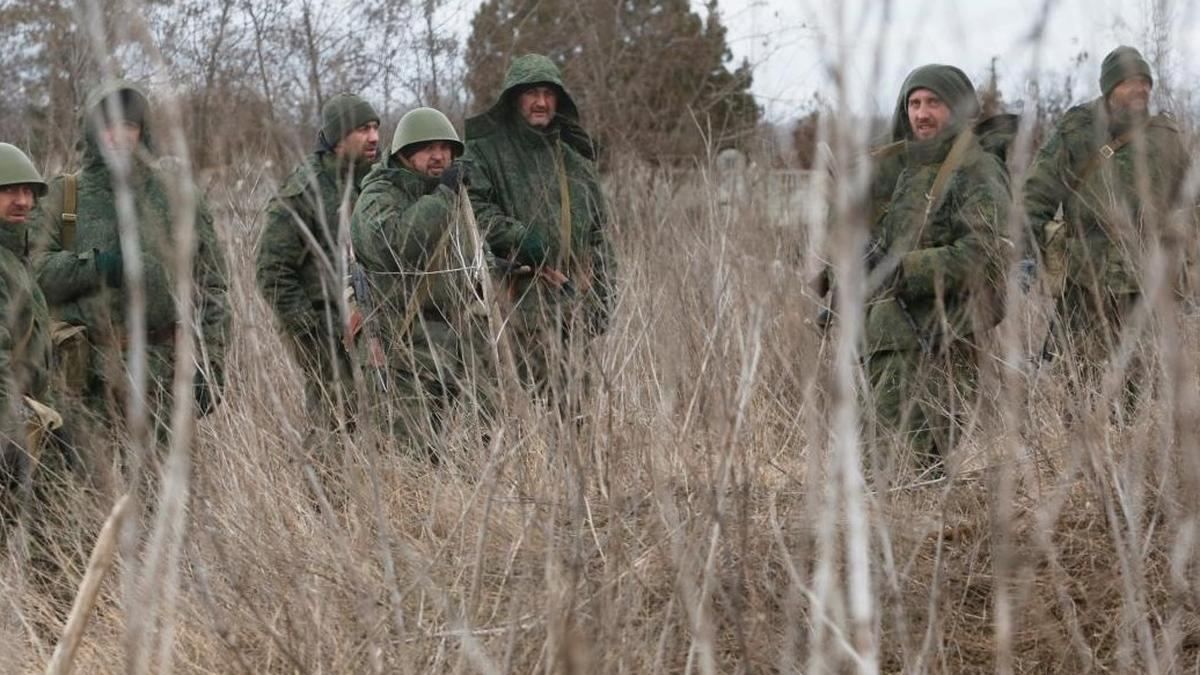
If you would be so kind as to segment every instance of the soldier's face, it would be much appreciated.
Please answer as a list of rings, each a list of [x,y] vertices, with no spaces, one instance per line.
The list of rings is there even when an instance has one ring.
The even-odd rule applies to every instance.
[[[439,177],[453,162],[453,148],[450,143],[442,141],[433,141],[425,144],[407,157],[400,155],[402,163],[413,171],[429,177]]]
[[[0,216],[6,222],[16,224],[25,223],[35,204],[35,194],[33,189],[29,184],[0,186]]]
[[[1108,102],[1111,110],[1118,113],[1137,114],[1147,113],[1149,105],[1149,100],[1152,89],[1151,81],[1142,76],[1135,76],[1124,80],[1117,85],[1108,96]]]
[[[952,109],[933,92],[927,89],[917,89],[910,93],[907,102],[908,118],[916,140],[921,141],[932,138],[949,126],[952,118]]]
[[[107,150],[111,152],[124,154],[131,153],[136,149],[140,141],[141,133],[141,126],[132,122],[122,122],[118,124],[109,125],[103,128],[100,133],[100,140]]]
[[[557,91],[551,86],[536,86],[524,90],[519,95],[517,103],[521,115],[528,124],[534,127],[545,127],[550,124],[557,110]]]
[[[379,132],[379,123],[372,121],[353,130],[338,144],[335,150],[341,157],[355,161],[362,160],[373,162],[378,158]]]

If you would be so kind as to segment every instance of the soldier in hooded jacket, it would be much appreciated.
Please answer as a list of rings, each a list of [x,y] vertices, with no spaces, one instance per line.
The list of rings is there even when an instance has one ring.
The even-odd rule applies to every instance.
[[[1107,55],[1102,64],[1100,81],[1102,97],[1068,110],[1037,155],[1024,188],[1024,210],[1045,261],[1045,272],[1057,297],[1058,328],[1062,329],[1054,339],[1059,350],[1071,347],[1089,371],[1103,362],[1114,347],[1129,311],[1142,296],[1148,246],[1156,240],[1177,251],[1189,247],[1194,213],[1179,201],[1190,159],[1178,127],[1167,115],[1149,113],[1149,97],[1154,81],[1149,65],[1136,49],[1122,45]]]
[[[197,195],[193,213],[177,213],[181,199],[172,191],[175,181],[157,158],[149,123],[151,105],[142,90],[130,83],[118,80],[101,83],[85,98],[81,171],[51,180],[47,197],[39,202],[32,262],[54,319],[84,330],[86,338],[82,378],[67,395],[80,396],[86,410],[101,419],[120,419],[130,389],[128,351],[133,342],[127,322],[131,291],[126,282],[128,263],[135,254],[139,257],[144,292],[147,400],[153,419],[164,429],[175,368],[175,342],[183,324],[177,310],[179,226],[186,217],[194,222],[194,242],[190,251],[197,368],[193,387],[197,414],[208,414],[219,401],[229,324],[226,264],[215,235],[212,218],[202,198]],[[131,228],[138,245],[135,253],[121,239],[125,228]],[[120,198],[122,185],[129,189],[131,213],[125,213]]]
[[[864,329],[866,365],[872,387],[877,423],[886,433],[897,434],[925,463],[938,464],[955,444],[962,415],[973,405],[980,335],[998,323],[1002,316],[1003,279],[1013,247],[1004,236],[1008,200],[1007,175],[999,160],[982,148],[970,125],[980,112],[974,87],[962,71],[949,65],[927,65],[913,71],[903,83],[894,117],[892,137],[899,149],[876,176],[875,196],[890,192],[880,181],[893,180],[888,201],[878,203],[873,244],[874,276],[883,280],[869,298]]]
[[[487,271],[481,250],[475,250],[458,217],[461,172],[455,162],[464,149],[452,124],[441,112],[430,108],[418,108],[407,113],[398,123],[388,156],[368,174],[353,216],[352,234],[356,258],[369,275],[371,290],[366,330],[357,339],[364,362],[379,370],[381,401],[377,412],[398,442],[416,448],[430,449],[451,403],[465,392],[479,392],[486,372],[478,363],[478,314],[471,311],[478,303],[475,291],[479,273]]]
[[[10,492],[19,486],[23,467],[28,466],[30,455],[38,450],[29,445],[38,441],[30,435],[30,406],[48,403],[51,354],[50,317],[43,295],[29,266],[29,240],[27,227],[37,199],[45,195],[47,185],[28,157],[18,147],[0,142],[0,493]]]
[[[473,209],[492,252],[505,268],[501,278],[502,298],[508,306],[506,322],[513,332],[519,376],[534,389],[561,388],[559,379],[568,337],[588,339],[606,331],[615,298],[616,261],[610,237],[610,216],[595,164],[596,148],[580,124],[579,112],[554,63],[546,56],[531,54],[517,58],[507,71],[498,100],[488,110],[467,120],[464,164]]]
[[[343,290],[344,254],[337,243],[346,239],[338,233],[353,211],[362,180],[377,157],[379,115],[367,101],[353,94],[341,94],[330,99],[322,108],[322,124],[315,152],[288,177],[268,207],[267,220],[257,254],[256,280],[260,291],[272,309],[285,340],[304,373],[306,410],[320,428],[332,428],[349,415],[353,398],[351,361],[342,336],[349,319],[339,309]]]

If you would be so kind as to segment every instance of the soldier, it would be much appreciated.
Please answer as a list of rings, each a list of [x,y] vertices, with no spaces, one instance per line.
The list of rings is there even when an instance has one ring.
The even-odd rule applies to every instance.
[[[155,145],[148,125],[151,110],[145,94],[132,83],[117,80],[100,84],[85,98],[81,172],[56,178],[38,207],[38,240],[33,249],[33,266],[54,318],[85,330],[80,381],[67,383],[68,394],[80,397],[86,410],[101,420],[120,418],[129,388],[126,357],[131,340],[125,314],[132,295],[126,284],[126,263],[134,253],[123,242],[123,228],[135,228],[142,271],[149,409],[160,430],[166,428],[175,362],[175,343],[180,322],[176,303],[178,246],[175,231],[184,215],[194,216],[195,242],[190,254],[198,363],[194,386],[196,412],[203,417],[219,402],[229,318],[225,261],[214,232],[213,221],[202,199],[198,197],[194,214],[179,214],[170,187],[174,185],[155,155]],[[128,188],[132,212],[127,217],[120,196]]]
[[[464,149],[450,121],[439,110],[420,108],[408,112],[397,125],[388,157],[368,174],[352,220],[352,235],[356,258],[370,276],[372,303],[367,334],[378,338],[383,356],[366,354],[366,363],[383,367],[384,412],[390,419],[389,430],[403,442],[430,445],[450,402],[482,376],[468,367],[473,355],[469,310],[474,284],[471,271],[482,263],[470,249],[469,237],[455,229],[461,175],[455,162]]]
[[[500,97],[487,111],[466,121],[467,149],[464,164],[472,206],[492,252],[506,263],[511,273],[503,275],[501,296],[508,304],[507,324],[513,332],[518,369],[524,383],[542,391],[562,388],[560,367],[567,338],[574,335],[586,340],[605,332],[614,299],[615,258],[608,230],[611,222],[595,165],[595,147],[579,122],[579,112],[563,83],[558,68],[544,55],[525,55],[513,61],[506,75]],[[560,403],[565,392],[556,392]]]
[[[864,355],[874,395],[877,422],[884,430],[902,435],[923,462],[938,465],[955,443],[959,418],[972,402],[980,334],[998,323],[1002,314],[1003,275],[1012,247],[1001,234],[1006,221],[1008,195],[1006,172],[997,158],[983,149],[970,125],[980,110],[973,85],[960,69],[943,65],[926,65],[910,73],[902,88],[893,120],[893,142],[902,142],[897,154],[876,177],[879,181],[894,176],[890,200],[879,212],[870,260],[875,268],[871,278],[884,278],[874,294],[866,314]],[[876,186],[871,192],[876,195],[889,191]]]
[[[315,153],[293,171],[271,203],[257,256],[257,284],[262,294],[272,308],[291,351],[304,372],[306,413],[323,429],[332,429],[349,415],[352,390],[351,364],[342,337],[347,321],[339,310],[339,296],[343,291],[344,255],[338,245],[343,213],[348,217],[358,196],[361,182],[378,155],[379,115],[367,101],[350,93],[332,97],[322,109],[322,123]]]
[[[47,401],[51,357],[50,322],[47,306],[29,266],[27,226],[37,199],[45,195],[47,186],[29,158],[12,144],[0,143],[0,494],[16,490],[22,480],[27,458],[37,451],[35,438],[27,421],[31,411]]]
[[[1177,208],[1183,181],[1190,162],[1181,134],[1171,118],[1149,112],[1149,98],[1154,82],[1149,65],[1137,50],[1123,45],[1107,55],[1101,66],[1101,98],[1069,109],[1038,153],[1025,186],[1025,211],[1046,262],[1051,281],[1058,300],[1059,346],[1064,348],[1063,339],[1074,342],[1075,351],[1089,371],[1102,362],[1114,347],[1125,317],[1142,294],[1143,259],[1148,244],[1167,230],[1168,213]],[[1054,220],[1061,207],[1062,220]]]

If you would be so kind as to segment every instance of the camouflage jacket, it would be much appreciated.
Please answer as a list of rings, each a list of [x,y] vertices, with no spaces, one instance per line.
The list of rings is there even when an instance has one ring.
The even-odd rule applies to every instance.
[[[273,310],[280,325],[289,336],[318,340],[325,345],[330,327],[337,338],[344,322],[337,311],[338,297],[344,285],[340,275],[340,253],[337,246],[339,230],[343,222],[340,212],[342,201],[348,196],[351,210],[360,192],[357,180],[346,190],[347,169],[340,166],[332,153],[319,152],[311,156],[288,177],[268,208],[267,219],[257,253],[256,280],[261,293]]]
[[[392,358],[418,358],[418,366],[432,370],[435,348],[450,354],[457,353],[461,313],[470,299],[473,254],[465,244],[466,238],[452,232],[457,220],[453,193],[435,179],[422,176],[389,158],[376,166],[363,181],[363,191],[354,209],[351,230],[355,256],[369,276],[372,293],[367,321],[375,321],[382,339]],[[401,368],[411,370],[408,363]]]
[[[1167,212],[1180,206],[1177,201],[1190,160],[1179,130],[1169,118],[1157,114],[1135,130],[1128,141],[1107,158],[1102,149],[1125,132],[1111,127],[1103,99],[1069,109],[1036,157],[1024,189],[1026,217],[1044,251],[1047,245],[1044,224],[1053,219],[1062,206],[1067,239],[1067,273],[1076,283],[1092,286],[1092,281],[1116,293],[1136,292],[1140,289],[1141,258],[1146,237],[1162,230]],[[1139,164],[1145,172],[1139,177]],[[1146,179],[1139,189],[1139,178]]]
[[[594,151],[590,140],[579,125],[575,105],[563,88],[555,122],[545,130],[530,126],[515,112],[513,96],[520,87],[539,82],[561,83],[556,67],[546,58],[530,54],[515,61],[506,78],[501,98],[485,113],[466,120],[466,154],[463,159],[470,182],[469,191],[474,211],[492,252],[499,258],[509,258],[527,232],[533,232],[548,244],[549,259],[554,266],[568,260],[564,273],[576,280],[576,286],[588,288],[587,307],[597,329],[605,323],[613,300],[616,260],[608,230],[610,225],[606,201],[594,162]],[[560,213],[564,203],[559,172],[565,173],[570,227],[569,242],[563,241]],[[534,276],[513,278],[514,296],[523,297]]]
[[[0,443],[12,440],[23,444],[22,431],[18,423],[23,395],[46,403],[51,361],[51,346],[49,313],[43,296],[28,265],[26,226],[0,221],[0,332]]]
[[[952,134],[923,143],[907,142],[896,166],[900,168],[891,196],[877,223],[876,242],[880,250],[892,252],[899,260],[899,273],[869,301],[865,329],[866,353],[890,350],[914,350],[967,336],[998,323],[1002,310],[1003,277],[1012,248],[1003,234],[1007,218],[1008,190],[1006,173],[998,159],[974,143],[952,173],[939,207],[926,218],[927,197],[956,137]]]
[[[128,289],[108,289],[100,277],[95,258],[97,252],[119,250],[119,226],[113,177],[93,142],[89,140],[76,187],[76,223],[72,241],[64,241],[63,216],[65,181],[62,176],[51,181],[48,195],[39,202],[35,217],[39,227],[32,253],[33,266],[53,316],[68,323],[87,326],[90,341],[119,345],[124,342]],[[130,178],[143,271],[147,333],[150,343],[168,343],[179,319],[175,299],[175,222],[165,174],[137,159]],[[198,320],[199,338],[218,372],[222,366],[229,329],[226,263],[216,238],[213,221],[202,199],[198,197],[195,214],[195,248],[192,252],[194,307]]]

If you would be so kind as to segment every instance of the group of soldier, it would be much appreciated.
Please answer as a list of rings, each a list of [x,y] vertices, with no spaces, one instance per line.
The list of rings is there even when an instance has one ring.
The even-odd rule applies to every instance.
[[[357,418],[379,423],[398,443],[428,451],[452,405],[463,399],[488,411],[504,375],[552,402],[563,399],[570,378],[560,365],[573,344],[584,345],[606,330],[613,300],[614,257],[593,146],[557,67],[545,56],[527,55],[513,61],[497,103],[468,121],[465,144],[445,115],[429,107],[412,110],[401,119],[384,157],[379,151],[379,116],[369,103],[354,94],[335,95],[323,106],[316,148],[271,198],[257,254],[257,284],[305,377],[306,411],[316,430],[346,430]],[[9,488],[21,480],[41,444],[68,418],[120,430],[133,397],[145,402],[152,428],[162,436],[170,418],[176,373],[195,371],[191,396],[196,416],[204,416],[220,403],[225,385],[225,358],[230,329],[227,265],[202,196],[183,198],[189,183],[159,157],[150,131],[150,99],[130,81],[109,81],[92,91],[84,104],[81,170],[45,181],[25,154],[9,144],[0,146],[0,254],[4,315],[0,333],[3,477]],[[501,368],[493,324],[505,325],[509,370]],[[177,347],[189,332],[195,346],[193,363],[180,363]],[[145,353],[144,386],[138,388],[131,354]],[[144,308],[139,317],[128,309],[136,301]]]
[[[1019,125],[980,119],[980,103],[974,86],[960,69],[940,64],[917,68],[904,81],[893,120],[892,143],[875,150],[870,196],[872,236],[865,258],[869,271],[863,353],[879,430],[910,448],[925,465],[936,469],[960,436],[964,421],[980,399],[979,370],[989,343],[984,338],[1005,318],[1009,280],[1039,270],[1039,286],[1054,299],[1056,319],[1042,357],[1070,356],[1088,391],[1094,391],[1098,374],[1112,363],[1132,310],[1146,299],[1149,264],[1155,249],[1171,249],[1176,258],[1165,267],[1166,289],[1181,290],[1175,276],[1187,268],[1180,251],[1193,239],[1197,200],[1184,189],[1190,161],[1185,142],[1171,117],[1148,110],[1154,80],[1150,65],[1136,49],[1122,45],[1107,55],[1100,68],[1101,97],[1068,110],[1037,152],[1019,193],[1011,183],[1007,166]],[[1136,402],[1140,381],[1136,367],[1128,368],[1118,411]],[[1025,213],[1009,213],[1014,204]]]
[[[379,115],[365,99],[345,93],[325,102],[315,149],[271,198],[257,254],[257,284],[305,378],[305,407],[315,430],[344,430],[367,419],[399,442],[427,450],[456,404],[487,412],[506,378],[559,404],[582,377],[562,367],[572,350],[605,331],[614,307],[616,273],[608,210],[595,163],[597,153],[557,67],[545,56],[526,55],[511,63],[496,103],[465,122],[465,143],[445,115],[429,107],[412,110],[399,121],[385,155],[379,151]],[[203,198],[181,199],[186,182],[160,164],[149,125],[150,101],[136,85],[119,80],[98,86],[84,104],[81,169],[46,182],[18,148],[0,144],[0,366],[0,430],[5,444],[4,480],[11,482],[37,442],[29,429],[52,430],[61,423],[54,406],[104,422],[118,421],[134,387],[129,353],[141,345],[146,356],[144,397],[155,420],[170,406],[176,369],[195,370],[192,398],[197,416],[210,412],[222,399],[230,319],[227,266]],[[863,356],[878,423],[935,464],[953,445],[962,413],[971,406],[984,336],[1004,318],[1008,276],[1026,245],[1010,225],[1011,184],[992,126],[982,122],[975,87],[958,67],[928,64],[913,71],[903,83],[894,116],[891,143],[874,152],[869,204],[871,239]],[[1107,350],[1142,294],[1145,248],[1176,213],[1189,160],[1178,130],[1169,117],[1149,114],[1152,71],[1137,50],[1120,46],[1102,62],[1100,98],[1069,110],[1037,154],[1022,193],[1029,250],[1064,281],[1057,295],[1064,333],[1084,334]],[[179,363],[175,347],[186,330],[195,337],[195,363]],[[135,330],[128,307],[135,300],[145,309]],[[191,289],[190,303],[180,303],[180,289]]]

